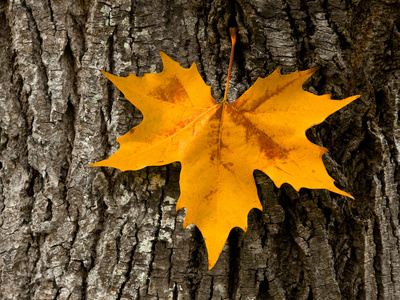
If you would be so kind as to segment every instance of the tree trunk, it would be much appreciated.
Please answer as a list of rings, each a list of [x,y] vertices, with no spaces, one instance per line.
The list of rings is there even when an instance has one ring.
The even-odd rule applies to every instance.
[[[400,299],[400,213],[399,209],[400,139],[400,4],[398,0],[254,0],[174,1],[124,0],[112,1],[0,0],[0,135],[0,299],[358,299]],[[328,118],[325,122],[306,131],[310,140],[329,149],[323,161],[339,187],[354,195],[354,200],[323,190],[301,189],[299,193],[286,183],[279,190],[265,174],[255,170],[255,177],[264,211],[252,210],[248,218],[248,232],[233,230],[215,267],[209,271],[207,265],[207,253],[201,234],[195,226],[183,229],[184,210],[174,211],[179,194],[179,163],[125,172],[109,168],[89,168],[90,164],[107,157],[118,149],[116,139],[141,121],[142,116],[98,70],[104,70],[120,76],[161,71],[160,49],[186,68],[195,62],[203,79],[209,84],[216,99],[222,99],[229,61],[230,47],[229,26],[238,26],[238,40],[228,100],[233,101],[252,85],[258,77],[265,77],[279,66],[287,73],[319,66],[319,71],[303,86],[306,90],[319,94],[331,93],[334,100],[361,93],[361,98]]]

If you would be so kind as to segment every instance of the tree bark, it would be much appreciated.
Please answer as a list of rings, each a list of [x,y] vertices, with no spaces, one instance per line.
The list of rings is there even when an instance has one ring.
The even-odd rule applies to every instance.
[[[400,4],[398,0],[254,0],[174,1],[124,0],[112,1],[0,0],[0,299],[331,299],[400,299],[400,214],[399,210],[400,144]],[[120,76],[162,71],[159,51],[163,51],[186,68],[195,62],[203,79],[211,86],[214,98],[222,100],[229,61],[230,47],[229,26],[238,26],[238,40],[228,100],[234,101],[260,77],[265,77],[279,66],[287,73],[319,66],[319,71],[303,86],[306,90],[319,94],[331,93],[334,100],[361,93],[362,97],[306,132],[310,140],[329,149],[323,161],[339,187],[354,195],[354,200],[323,190],[300,189],[299,193],[286,183],[279,190],[265,174],[255,170],[255,177],[264,211],[252,210],[248,218],[248,232],[233,230],[215,267],[208,271],[207,254],[201,234],[195,226],[183,229],[184,210],[174,211],[179,194],[179,163],[125,172],[109,168],[89,168],[90,164],[107,157],[119,148],[115,140],[141,121],[142,116],[98,70],[104,70]]]

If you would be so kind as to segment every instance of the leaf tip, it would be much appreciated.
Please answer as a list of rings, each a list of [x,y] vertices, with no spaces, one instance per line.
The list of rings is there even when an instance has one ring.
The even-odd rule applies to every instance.
[[[163,61],[165,57],[168,57],[165,52],[161,51],[159,51],[160,56]]]
[[[323,155],[324,154],[328,152],[330,151],[326,148],[324,147],[319,147],[320,149],[319,148],[320,152],[321,159]]]
[[[298,73],[299,77],[303,78],[304,82],[309,78],[317,71],[318,71],[320,67],[315,67],[302,71],[298,71]]]
[[[210,270],[214,267],[215,263],[212,263],[209,259],[208,266],[209,271]]]
[[[118,76],[112,74],[102,70],[99,71],[104,75],[104,76],[115,84],[115,82],[114,82],[117,77],[118,79]]]
[[[103,159],[105,160],[98,161],[94,163],[90,164],[90,167],[114,167],[120,169],[117,167],[113,166],[111,161],[109,156],[109,158]]]
[[[159,51],[160,56],[163,64],[163,71],[165,70],[167,65],[172,63],[176,63],[175,61],[170,58],[167,54],[162,51]]]
[[[341,192],[340,194],[347,197],[351,198],[353,201],[355,198],[353,196],[346,192],[342,191]]]
[[[351,96],[347,98],[349,101],[349,103],[361,97],[361,95],[353,95],[355,96]]]
[[[88,166],[90,167],[96,167],[105,166],[101,163],[104,161],[100,161],[93,163]]]
[[[318,71],[320,67],[318,66],[316,67],[311,68],[307,71],[312,74],[313,74],[317,71]]]
[[[354,200],[355,198],[353,196],[346,192],[336,187],[333,183],[332,181],[333,188],[332,186],[332,188],[328,188],[330,191],[335,193],[341,195],[348,197]]]
[[[212,256],[208,255],[208,269],[211,270],[215,265],[216,264],[219,257],[219,255],[215,258]]]

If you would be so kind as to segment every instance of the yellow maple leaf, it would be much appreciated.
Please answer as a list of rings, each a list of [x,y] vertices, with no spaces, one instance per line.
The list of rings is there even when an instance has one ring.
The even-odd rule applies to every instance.
[[[105,76],[114,83],[127,99],[143,113],[143,122],[118,139],[121,148],[107,159],[93,164],[91,166],[108,166],[124,170],[138,170],[148,166],[158,166],[180,161],[182,166],[180,181],[181,195],[177,204],[177,210],[186,206],[187,212],[183,227],[194,223],[201,232],[206,244],[210,269],[214,266],[232,228],[237,227],[247,230],[247,216],[252,207],[262,210],[253,175],[255,169],[261,170],[271,178],[278,188],[285,181],[298,190],[302,187],[317,189],[326,189],[345,196],[351,195],[335,187],[322,162],[322,156],[328,150],[312,143],[306,138],[305,131],[312,126],[322,122],[326,117],[356,99],[358,95],[339,101],[330,99],[330,95],[317,96],[302,89],[303,83],[314,73],[315,69],[281,75],[279,69],[266,78],[260,79],[235,102],[229,103],[225,100],[218,103],[211,95],[211,88],[202,80],[195,63],[187,70],[161,52],[164,70],[157,74],[145,74],[142,78],[131,74],[127,77],[120,77],[104,72]]]

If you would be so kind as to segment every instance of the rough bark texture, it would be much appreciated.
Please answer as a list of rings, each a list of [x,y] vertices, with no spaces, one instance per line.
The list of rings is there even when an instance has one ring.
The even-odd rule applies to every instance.
[[[400,299],[400,195],[400,115],[400,4],[398,0],[259,0],[169,1],[131,0],[105,1],[83,0],[0,0],[0,299],[375,299]],[[200,232],[193,226],[183,231],[184,211],[175,212],[175,204],[179,196],[179,164],[122,173],[110,168],[88,168],[89,164],[105,158],[118,149],[115,139],[140,122],[142,116],[98,70],[105,70],[117,75],[159,72],[162,67],[158,51],[162,50],[186,67],[195,61],[204,80],[211,85],[214,97],[222,99],[230,51],[228,27],[236,24],[240,29],[229,99],[234,100],[259,77],[265,77],[280,65],[285,73],[320,66],[319,70],[304,87],[317,94],[330,93],[337,99],[360,93],[361,98],[307,132],[309,139],[331,150],[325,157],[326,167],[339,186],[354,195],[354,200],[321,190],[295,190],[285,183],[279,190],[265,174],[254,172],[264,210],[250,212],[248,233],[233,229],[217,265],[210,272],[207,268],[206,251]]]

